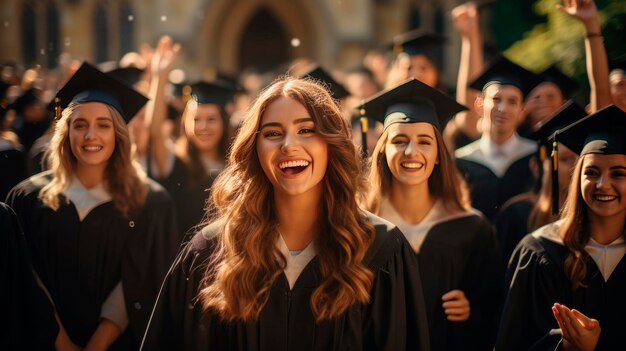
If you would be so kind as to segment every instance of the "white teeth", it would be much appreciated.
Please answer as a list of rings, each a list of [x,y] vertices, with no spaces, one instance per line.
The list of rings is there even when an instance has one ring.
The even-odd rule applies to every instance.
[[[100,146],[83,146],[83,149],[87,151],[99,151],[103,148]]]
[[[608,195],[596,195],[595,198],[600,201],[609,201],[613,200],[617,198],[616,196]]]
[[[423,165],[422,163],[414,162],[404,162],[400,164],[403,166],[401,167],[412,169],[419,169],[423,167]]]
[[[290,161],[282,162],[279,164],[279,168],[282,169],[294,167],[305,167],[309,165],[311,163],[310,162],[303,160],[298,160],[294,161]]]

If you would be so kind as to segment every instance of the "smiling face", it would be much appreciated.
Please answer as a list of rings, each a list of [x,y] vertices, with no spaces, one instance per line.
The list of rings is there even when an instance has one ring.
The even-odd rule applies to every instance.
[[[316,131],[316,126],[312,117],[304,106],[292,98],[284,97],[279,97],[267,107],[261,118],[256,147],[259,161],[265,174],[274,187],[275,194],[294,196],[309,193],[322,194],[322,180],[326,173],[328,158],[327,143]]]
[[[193,145],[201,152],[206,152],[214,150],[219,147],[220,141],[224,133],[224,125],[219,106],[215,104],[198,104],[194,115],[192,110],[191,115],[186,117],[184,127],[187,136]]]
[[[609,217],[617,216],[626,217],[626,155],[617,154],[615,155],[589,154],[585,156],[582,167],[581,180],[581,188],[582,196],[589,209],[588,212],[590,216]]]
[[[551,82],[542,82],[529,93],[525,105],[525,109],[531,126],[534,126],[543,121],[559,109],[563,104],[565,102],[561,91],[557,85]]]
[[[77,161],[77,167],[85,169],[90,168],[98,168],[105,169],[108,161],[115,150],[115,130],[112,116],[109,109],[105,104],[97,102],[89,102],[78,105],[70,118],[69,125],[69,137],[71,150]]]
[[[482,115],[482,127],[483,131],[493,138],[502,139],[507,139],[515,133],[517,127],[520,122],[523,110],[523,97],[519,88],[511,85],[491,84],[483,91],[482,103],[479,107]]]
[[[393,176],[393,180],[405,185],[417,185],[427,183],[428,179],[432,173],[435,165],[438,161],[437,145],[434,127],[428,123],[421,122],[417,123],[396,123],[389,126],[387,142],[385,149],[385,155],[387,160],[387,164]]]

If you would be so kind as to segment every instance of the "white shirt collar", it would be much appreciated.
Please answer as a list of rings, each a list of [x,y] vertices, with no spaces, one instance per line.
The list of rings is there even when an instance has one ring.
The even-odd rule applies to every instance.
[[[626,253],[626,242],[623,237],[621,237],[606,245],[598,244],[592,237],[584,248],[586,250],[595,262],[603,277],[606,282]]]
[[[484,135],[478,140],[466,146],[459,149],[455,152],[455,156],[460,159],[463,159],[477,163],[488,168],[499,178],[503,177],[511,165],[518,160],[535,152],[538,146],[535,142],[520,137],[515,133],[507,142],[499,146],[492,142],[488,137]]]
[[[419,223],[415,224],[406,223],[390,202],[389,199],[384,197],[381,204],[380,216],[395,224],[405,236],[415,252],[419,253],[422,245],[429,231],[437,224],[454,219],[478,214],[477,210],[466,211],[451,213],[445,208],[442,201],[438,200],[436,201],[423,219]]]
[[[303,251],[296,255],[293,256],[279,232],[277,243],[279,249],[286,261],[286,266],[284,270],[285,275],[288,281],[290,290],[292,289],[301,273],[308,264],[316,255],[316,248],[313,240]]]
[[[74,205],[81,221],[88,215],[90,211],[101,204],[111,201],[111,196],[106,190],[103,183],[101,183],[89,189],[82,184],[78,178],[73,177],[67,189],[63,191],[64,195],[69,198]]]
[[[606,282],[623,257],[626,253],[626,240],[622,237],[620,237],[608,245],[601,245],[591,238],[585,247],[585,249],[595,262],[603,277]],[[558,231],[564,220],[560,220],[546,225],[532,233],[533,237],[537,238],[541,237],[561,245],[564,245]]]
[[[520,137],[515,133],[504,143],[500,145],[495,144],[487,135],[483,134],[480,139],[479,146],[484,155],[488,157],[500,157],[508,159],[515,153],[516,149],[520,142]]]

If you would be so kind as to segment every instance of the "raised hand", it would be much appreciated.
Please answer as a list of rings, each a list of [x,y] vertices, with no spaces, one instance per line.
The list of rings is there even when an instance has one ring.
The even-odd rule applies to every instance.
[[[594,0],[564,0],[563,5],[557,5],[557,8],[568,15],[577,19],[583,23],[586,27],[592,24],[598,24],[599,27],[598,12]]]
[[[563,347],[566,350],[594,350],[598,341],[600,335],[601,329],[598,321],[594,319],[589,318],[580,312],[574,309],[570,310],[567,306],[555,303],[552,309],[554,315],[561,329],[563,338],[565,341]]]
[[[442,296],[442,300],[444,301],[442,305],[449,321],[458,322],[466,321],[470,315],[470,304],[463,291],[459,290],[453,290],[448,292]]]
[[[158,76],[162,78],[167,78],[167,76],[172,69],[181,48],[180,44],[176,43],[168,36],[162,36],[159,41],[156,48],[152,54],[150,68],[153,77]]]
[[[470,1],[464,4],[458,6],[454,8],[451,12],[452,17],[454,25],[456,29],[462,36],[467,37],[473,34],[479,30],[480,22],[479,24],[478,8],[475,2]]]

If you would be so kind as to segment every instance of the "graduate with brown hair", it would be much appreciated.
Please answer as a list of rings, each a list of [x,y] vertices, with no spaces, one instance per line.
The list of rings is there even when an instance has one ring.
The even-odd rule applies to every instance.
[[[213,221],[199,231],[180,253],[165,280],[142,345],[143,350],[406,350],[429,350],[428,337],[418,264],[410,247],[398,229],[390,223],[362,210],[357,206],[356,195],[361,187],[360,160],[350,137],[349,128],[336,103],[325,88],[309,80],[286,78],[275,82],[263,91],[248,111],[233,145],[227,166],[212,187]]]
[[[368,100],[361,107],[372,117],[384,123],[384,129],[372,156],[369,178],[370,187],[365,202],[369,210],[396,224],[407,238],[418,258],[422,279],[432,350],[491,350],[495,338],[501,294],[501,271],[497,254],[495,236],[490,224],[483,215],[471,207],[466,185],[456,168],[443,140],[441,129],[452,116],[465,108],[446,95],[416,80],[412,79],[393,89],[383,92]]]

